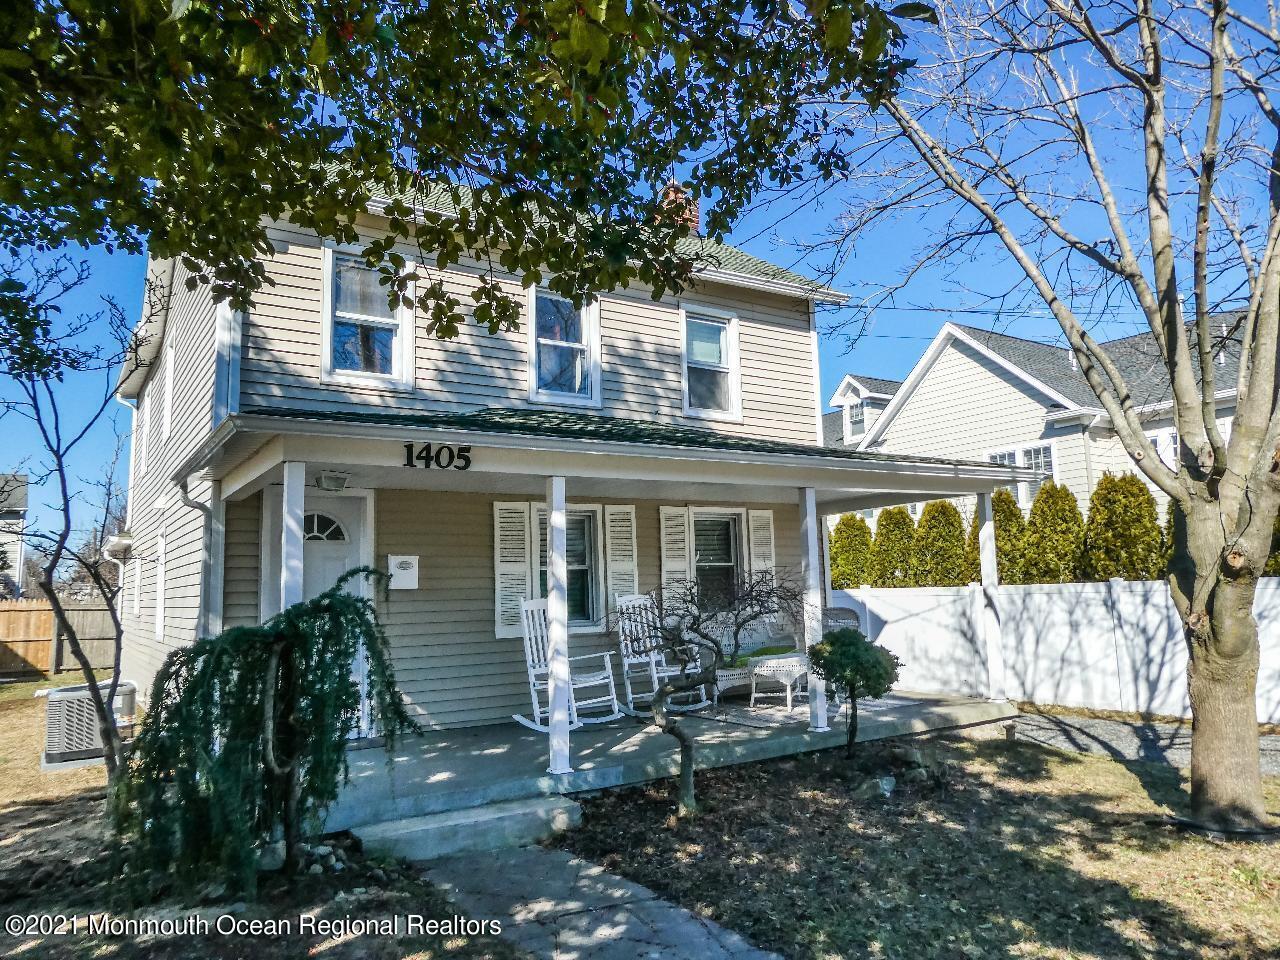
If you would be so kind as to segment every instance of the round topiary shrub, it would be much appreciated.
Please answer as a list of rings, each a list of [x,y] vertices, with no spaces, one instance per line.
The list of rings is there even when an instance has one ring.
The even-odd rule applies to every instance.
[[[867,578],[870,585],[882,587],[903,587],[911,585],[910,568],[915,529],[913,520],[905,507],[893,507],[884,510],[878,515],[872,550],[868,563]]]
[[[967,582],[965,555],[966,539],[963,519],[955,506],[948,501],[931,501],[925,505],[914,535],[910,569],[911,583],[916,586],[958,586]]]
[[[872,547],[872,533],[869,525],[859,513],[844,514],[837,523],[831,535],[830,544],[830,559],[832,586],[836,589],[852,589],[868,582],[868,563]]]
[[[1025,531],[1025,521],[1022,511],[1010,490],[1006,488],[999,488],[992,496],[992,512],[995,529],[998,576],[1002,583],[1017,584],[1022,583],[1021,557],[1022,543]],[[980,518],[975,507],[966,545],[966,572],[967,582],[981,582],[980,555]]]
[[[1039,490],[1033,503],[1022,542],[1020,566],[1024,583],[1051,583],[1074,582],[1078,577],[1084,534],[1084,522],[1075,496],[1069,489],[1052,481],[1046,481]]]
[[[852,758],[858,727],[857,700],[865,698],[877,699],[885,695],[898,680],[901,661],[886,649],[871,642],[858,629],[845,628],[825,633],[822,641],[809,649],[809,659],[814,673],[833,687],[849,706],[846,746],[846,755]]]
[[[1165,563],[1163,555],[1163,535],[1158,519],[1155,500],[1146,484],[1132,472],[1118,475],[1108,472],[1103,474],[1091,496],[1088,519],[1085,528],[1081,573],[1082,579],[1100,582],[1116,577],[1128,580],[1154,580],[1161,576]]]

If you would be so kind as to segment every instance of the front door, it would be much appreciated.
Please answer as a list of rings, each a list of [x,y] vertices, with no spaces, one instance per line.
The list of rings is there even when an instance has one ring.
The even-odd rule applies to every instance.
[[[311,599],[331,588],[344,573],[361,564],[364,500],[357,497],[337,497],[307,496],[303,527],[303,586],[305,599]],[[369,717],[365,702],[367,689],[366,665],[362,654],[356,657],[354,673],[361,690],[361,715],[353,737],[367,736],[370,732]],[[355,580],[348,585],[351,593],[364,594],[365,580]]]

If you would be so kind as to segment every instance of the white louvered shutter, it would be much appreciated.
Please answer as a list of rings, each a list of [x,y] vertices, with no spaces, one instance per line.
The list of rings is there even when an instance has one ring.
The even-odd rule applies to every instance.
[[[621,594],[635,594],[639,592],[638,569],[636,541],[636,515],[634,505],[607,505],[603,507],[605,531],[607,607],[613,608],[615,596]]]
[[[494,502],[495,629],[498,638],[520,637],[522,633],[521,618],[521,602],[532,597],[533,579],[531,566],[530,531],[530,507],[528,503]]]
[[[748,515],[749,562],[751,575],[753,579],[765,573],[773,574],[775,566],[775,555],[773,515],[772,510],[749,510]]]
[[[661,580],[664,588],[674,583],[689,580],[693,575],[691,554],[693,546],[690,528],[689,511],[687,507],[661,506],[660,513]]]

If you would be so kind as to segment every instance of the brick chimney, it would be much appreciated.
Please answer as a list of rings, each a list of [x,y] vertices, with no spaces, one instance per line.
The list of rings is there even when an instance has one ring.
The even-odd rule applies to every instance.
[[[672,179],[665,187],[661,196],[660,205],[664,218],[669,218],[672,222],[687,224],[693,234],[700,233],[700,213],[699,204],[680,183]]]

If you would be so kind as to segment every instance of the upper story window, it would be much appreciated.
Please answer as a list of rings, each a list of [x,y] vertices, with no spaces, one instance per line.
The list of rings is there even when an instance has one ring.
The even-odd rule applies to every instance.
[[[739,390],[739,373],[736,317],[699,308],[685,308],[684,316],[684,412],[689,415],[714,419],[736,420],[741,418]]]
[[[330,381],[409,386],[413,383],[414,344],[413,311],[402,306],[393,308],[388,304],[387,288],[379,282],[380,273],[354,257],[326,249],[322,349],[322,378]]]
[[[598,301],[577,310],[571,302],[546,291],[534,289],[530,294],[530,399],[539,402],[596,405],[600,403],[600,366]]]
[[[989,454],[988,458],[991,463],[1012,466],[1017,466],[1038,471],[1052,478],[1054,474],[1053,449],[1051,444],[1041,444],[1017,449],[997,452]],[[1025,508],[1030,506],[1043,483],[1042,478],[1008,486],[1015,494],[1021,506]]]

